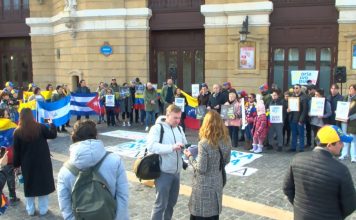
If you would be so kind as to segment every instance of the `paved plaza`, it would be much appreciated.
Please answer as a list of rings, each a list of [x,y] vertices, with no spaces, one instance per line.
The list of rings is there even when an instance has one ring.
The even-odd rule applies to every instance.
[[[292,207],[283,194],[282,189],[283,178],[290,161],[294,154],[283,152],[281,153],[270,150],[264,152],[262,157],[245,166],[258,169],[258,171],[250,176],[244,177],[228,175],[228,179],[227,184],[224,189],[223,210],[220,219],[240,219],[245,220],[254,219],[278,219],[285,220],[292,219]],[[155,191],[154,187],[150,187],[138,182],[132,172],[134,158],[126,157],[121,157],[125,164],[129,181],[130,193],[130,219],[139,220],[149,219],[155,196]],[[50,211],[46,216],[40,217],[28,217],[25,210],[24,203],[23,190],[19,186],[17,191],[21,201],[17,206],[13,206],[8,209],[5,216],[1,216],[1,220],[34,219],[46,219],[51,220],[58,219],[62,219],[58,205],[56,192],[50,195]],[[191,188],[191,184],[193,173],[191,168],[186,171],[182,171],[181,178],[181,190],[177,205],[176,204],[173,219],[185,220],[189,219],[188,203]],[[57,174],[63,163],[67,159],[69,154],[68,149],[71,141],[68,133],[59,133],[57,139],[49,141],[50,148],[53,158],[52,157],[55,181],[57,178]],[[97,125],[99,133],[118,130],[116,129],[143,132],[145,127],[135,124],[131,127],[107,127],[106,124]],[[99,139],[103,140],[106,146],[113,146],[118,144],[127,142],[132,140],[101,135],[99,135]],[[186,135],[189,142],[193,144],[197,144],[198,132],[193,130],[187,130]],[[356,182],[356,164],[352,164],[348,161],[342,162],[349,167],[355,184]],[[356,213],[347,219],[352,219],[356,220]],[[7,194],[7,187],[5,187],[5,193]],[[243,151],[241,147],[237,150]],[[71,127],[67,130],[71,131]]]

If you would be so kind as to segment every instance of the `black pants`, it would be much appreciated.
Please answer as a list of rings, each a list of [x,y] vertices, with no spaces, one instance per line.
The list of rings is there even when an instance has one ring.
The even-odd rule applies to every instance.
[[[310,118],[308,116],[305,122],[306,136],[306,140],[307,146],[311,146],[311,135],[312,131],[310,122]]]
[[[115,121],[115,114],[114,110],[115,112],[114,108],[106,108],[107,121],[107,125],[110,126],[110,125],[114,126],[116,124]]]
[[[316,145],[315,138],[317,134],[317,133],[321,127],[313,125],[311,125],[311,128],[313,132],[314,142],[313,140],[314,144],[313,142],[315,148]]]
[[[81,116],[79,114],[77,117],[77,120],[81,120]],[[85,115],[85,118],[88,119],[89,119],[89,115]],[[69,124],[69,123],[68,122],[68,124]]]
[[[284,123],[283,128],[283,142],[286,144],[284,145],[288,145],[290,140],[291,132],[290,124],[288,120],[287,119]],[[285,143],[285,140],[285,136],[287,136],[287,139]]]
[[[208,217],[201,217],[190,215],[190,220],[219,220],[219,215]]]
[[[133,116],[135,111],[135,123],[138,123],[139,119],[139,110],[137,109],[133,109],[132,107],[130,114],[130,123],[133,123],[133,119],[134,117]]]
[[[14,198],[16,197],[15,182],[16,184],[15,179],[14,169],[13,165],[7,165],[2,168],[3,173],[6,175],[6,180],[9,192],[9,194],[10,198]]]

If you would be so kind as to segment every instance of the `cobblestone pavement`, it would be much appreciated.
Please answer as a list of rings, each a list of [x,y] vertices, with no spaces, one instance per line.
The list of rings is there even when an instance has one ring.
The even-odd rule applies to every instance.
[[[284,196],[281,188],[284,175],[290,161],[294,154],[284,152],[278,153],[270,150],[263,153],[263,157],[260,158],[247,165],[247,167],[258,168],[257,172],[248,177],[228,176],[227,184],[224,189],[224,195],[258,203],[288,211],[292,211],[292,207]],[[136,182],[130,181],[130,215],[131,219],[144,220],[149,218],[155,196],[155,189]],[[47,219],[49,220],[62,219],[58,205],[56,191],[50,195],[50,211],[46,216],[40,217],[28,217],[25,210],[24,203],[23,190],[19,186],[17,191],[21,201],[18,205],[9,207],[5,215],[0,218],[6,220],[29,219]],[[251,214],[251,210],[256,209],[253,206],[243,210],[224,207],[220,219],[226,220],[235,219],[250,220],[265,219],[269,219],[268,217]],[[68,133],[59,133],[57,139],[49,141],[50,148],[52,152],[64,155],[68,155],[68,148],[71,143]],[[184,195],[180,195],[174,213],[173,219],[185,220],[189,218],[188,202],[189,197]],[[98,126],[99,133],[120,129],[124,129],[143,132],[144,126],[135,125],[131,127],[108,127],[102,124]],[[99,139],[103,140],[106,146],[111,146],[130,141],[130,140],[99,135]],[[192,170],[182,171],[181,178],[181,185],[191,186]],[[63,163],[55,157],[52,159],[53,165],[55,181],[59,170]],[[197,131],[187,130],[186,134],[187,138],[190,143],[197,143]],[[351,164],[348,160],[344,162],[348,166],[352,174],[354,183],[356,183],[356,164]],[[125,162],[126,170],[131,172],[134,158],[121,157]],[[353,213],[348,219],[356,220],[356,213]],[[5,193],[7,194],[7,187],[5,187]],[[71,131],[71,127],[67,130]]]

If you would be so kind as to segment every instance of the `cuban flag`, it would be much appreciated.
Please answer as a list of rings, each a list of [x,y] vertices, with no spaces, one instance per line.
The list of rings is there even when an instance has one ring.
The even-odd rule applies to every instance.
[[[40,102],[42,101],[37,102],[37,108],[38,116],[37,121],[41,123],[45,123],[45,119],[52,119],[53,123],[56,127],[58,127],[65,124],[70,120],[71,114],[70,102],[71,98],[70,96],[67,96],[55,102]]]
[[[71,110],[71,114],[74,115],[84,116],[87,115],[93,115],[97,114],[92,108],[88,107],[88,105],[87,104],[99,94],[95,93],[72,93],[71,96],[70,104]]]

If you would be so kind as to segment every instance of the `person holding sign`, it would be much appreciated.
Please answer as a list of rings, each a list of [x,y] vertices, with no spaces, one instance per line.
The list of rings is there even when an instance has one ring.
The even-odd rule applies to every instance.
[[[235,92],[230,92],[229,94],[229,98],[228,102],[225,103],[225,105],[232,105],[233,107],[234,118],[225,120],[225,126],[227,126],[229,133],[231,139],[232,147],[237,148],[238,146],[238,138],[239,128],[241,125],[241,106],[239,101]]]
[[[286,113],[286,109],[283,105],[283,100],[280,99],[280,91],[278,90],[274,90],[271,95],[272,99],[269,104],[270,116],[270,122],[271,124],[269,128],[268,137],[269,142],[273,147],[274,140],[274,136],[277,136],[277,151],[281,152],[282,151],[283,141],[283,120]]]
[[[331,105],[332,115],[331,115],[329,123],[333,125],[340,125],[340,123],[335,120],[335,113],[338,101],[343,101],[344,97],[339,93],[339,86],[335,83],[336,84],[332,84],[330,90],[330,94],[327,98],[329,101]]]
[[[145,125],[146,125],[145,131],[148,131],[149,129],[149,125],[154,125],[155,121],[155,110],[156,110],[158,106],[157,97],[157,93],[153,86],[151,82],[148,82],[144,91],[144,100],[146,115]]]
[[[186,97],[182,94],[180,89],[178,87],[175,91],[175,98],[183,98],[184,100],[185,105],[184,106],[188,105],[187,104],[187,100]],[[180,123],[179,125],[182,127],[184,132],[185,132],[185,123],[184,121],[186,117],[186,113],[185,113],[184,109],[182,109],[182,113]]]
[[[245,148],[246,150],[250,150],[252,148],[252,144],[253,136],[251,130],[252,130],[254,121],[257,116],[256,107],[256,101],[255,103],[256,98],[256,94],[252,93],[251,92],[248,96],[248,100],[245,104],[244,108],[245,112],[245,116],[247,124],[245,128]]]
[[[209,100],[207,104],[207,109],[210,110],[210,109],[213,110],[217,111],[219,114],[221,110],[221,105],[223,105],[228,99],[228,97],[224,95],[221,91],[221,86],[217,84],[214,84],[213,87],[213,93],[210,95]]]
[[[301,92],[301,85],[297,84],[293,86],[293,90],[294,94],[293,94],[292,98],[299,98],[298,111],[292,111],[291,106],[290,103],[287,111],[287,112],[291,112],[289,116],[292,134],[292,138],[291,147],[288,151],[290,152],[294,152],[296,151],[297,143],[297,136],[299,136],[299,151],[302,152],[304,151],[304,127],[307,114],[307,98],[305,94]],[[290,98],[289,101],[290,102]]]
[[[268,127],[266,113],[265,106],[263,100],[258,100],[256,105],[257,117],[255,117],[252,130],[253,138],[253,149],[249,150],[255,153],[262,153],[263,145],[264,141],[267,136],[268,132]]]
[[[310,105],[309,103],[310,109],[309,114],[310,118],[310,122],[314,136],[315,137],[316,137],[318,130],[326,124],[328,124],[329,120],[328,120],[332,113],[331,112],[331,106],[328,100],[325,99],[324,94],[324,90],[320,89],[317,89],[314,94],[315,95],[310,101]],[[315,108],[317,112],[318,107],[321,111],[321,115],[315,116],[317,115],[311,115],[311,114]]]
[[[353,141],[350,143],[344,143],[344,147],[343,147],[341,155],[339,159],[343,160],[347,158],[349,154],[349,149],[350,151],[351,161],[352,163],[356,163],[356,84],[352,84],[354,85],[349,86],[349,95],[345,97],[344,101],[350,102],[350,104],[347,122],[343,122],[342,125],[341,123],[343,132],[344,132],[353,137]]]
[[[115,103],[116,101],[115,96],[111,87],[110,87],[106,89],[106,92],[104,98],[103,96],[104,101],[107,118],[107,125],[109,128],[110,124],[112,126],[116,126],[115,117]]]

